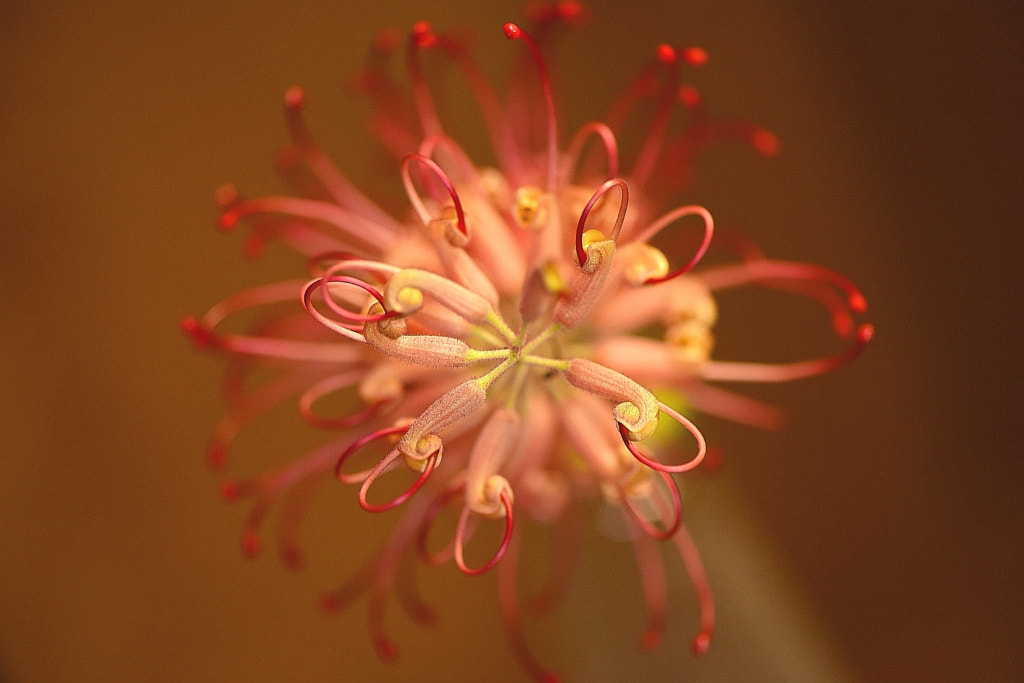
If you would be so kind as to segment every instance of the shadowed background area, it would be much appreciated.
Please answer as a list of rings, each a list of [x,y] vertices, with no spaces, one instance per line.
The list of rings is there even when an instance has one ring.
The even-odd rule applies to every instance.
[[[827,265],[851,277],[867,294],[877,338],[857,363],[830,376],[751,392],[786,407],[790,420],[783,432],[763,433],[697,416],[709,439],[726,452],[721,470],[688,479],[686,510],[720,604],[719,639],[706,659],[694,662],[687,649],[697,610],[678,562],[667,641],[654,654],[637,653],[643,609],[630,553],[588,531],[590,554],[565,608],[527,631],[543,658],[575,679],[812,680],[821,676],[870,680],[1021,680],[1024,560],[1021,322],[1023,11],[1017,3],[909,3],[609,2],[588,2],[595,20],[563,41],[552,64],[564,95],[562,135],[600,113],[658,42],[702,45],[712,59],[694,78],[714,114],[757,121],[780,136],[783,153],[769,162],[738,146],[708,154],[686,199],[707,205],[720,223],[744,228],[773,256]],[[391,674],[419,680],[521,679],[498,627],[492,577],[464,581],[450,566],[419,578],[442,620],[432,631],[419,631],[393,606],[389,623],[404,652],[394,670],[377,661],[365,632],[365,602],[338,617],[323,618],[312,605],[317,593],[344,580],[388,526],[360,512],[350,489],[326,485],[302,531],[310,566],[298,575],[279,568],[271,551],[252,564],[239,558],[238,535],[245,508],[220,504],[202,452],[220,411],[217,360],[194,353],[176,323],[237,289],[295,272],[296,260],[274,250],[256,264],[241,257],[240,238],[217,233],[212,190],[229,179],[249,194],[277,192],[272,159],[285,137],[280,101],[286,87],[301,83],[310,95],[309,123],[339,165],[361,183],[387,182],[362,125],[368,107],[347,89],[376,30],[428,18],[439,28],[469,26],[486,69],[499,81],[513,49],[499,27],[524,16],[518,4],[480,8],[452,2],[167,3],[7,1],[0,6],[0,167],[0,290],[8,318],[0,327],[0,680],[375,680]],[[805,336],[756,302],[736,301],[719,326],[721,354],[738,359],[779,359]],[[312,441],[283,415],[278,424],[238,444],[239,475]]]

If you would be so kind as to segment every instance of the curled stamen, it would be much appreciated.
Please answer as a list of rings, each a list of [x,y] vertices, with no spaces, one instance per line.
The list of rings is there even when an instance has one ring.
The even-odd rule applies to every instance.
[[[857,329],[853,345],[842,352],[828,357],[779,364],[711,361],[699,367],[701,378],[718,381],[777,382],[789,381],[821,374],[836,369],[848,363],[861,353],[873,336],[874,328],[869,324],[864,324]]]
[[[386,311],[378,314],[359,314],[346,310],[335,301],[334,297],[329,295],[329,287],[325,287],[324,301],[335,314],[351,323],[347,326],[357,332],[359,328],[352,324],[358,323],[379,322],[389,318],[396,317],[396,313]],[[373,287],[358,279],[350,276],[343,276],[333,275],[321,279],[321,286],[335,284],[345,284],[354,286],[369,294],[383,307],[383,295]]]
[[[425,225],[429,225],[433,219],[422,200],[412,180],[409,168],[413,161],[418,161],[435,175],[442,184],[452,200],[457,216],[456,227],[463,237],[469,237],[461,202],[454,187],[446,173],[430,158],[422,154],[414,153],[406,156],[402,162],[402,178],[409,200]]]
[[[867,312],[867,302],[865,297],[853,283],[843,275],[824,267],[798,262],[764,259],[754,259],[743,263],[718,267],[702,273],[701,278],[712,291],[740,285],[750,282],[767,281],[778,279],[800,281],[822,282],[837,288],[846,295],[848,304],[851,310],[857,313]]]
[[[639,242],[646,242],[666,227],[681,218],[692,215],[698,215],[703,219],[704,234],[700,245],[689,261],[681,267],[663,276],[657,277],[648,277],[642,284],[656,284],[670,280],[691,270],[702,258],[710,245],[714,230],[713,218],[705,208],[698,206],[683,206],[667,213],[658,219],[635,239]]]
[[[387,511],[401,505],[420,489],[434,471],[440,459],[440,450],[435,451],[426,457],[423,470],[412,485],[402,493],[386,503],[380,504],[373,504],[367,501],[368,490],[380,475],[388,471],[400,455],[400,451],[396,448],[371,469],[361,486],[358,498],[360,507],[365,511],[375,513]]]
[[[364,409],[353,414],[342,417],[327,418],[316,414],[313,409],[314,404],[322,398],[338,390],[353,386],[364,375],[357,371],[330,376],[317,382],[305,390],[299,397],[299,410],[302,417],[308,424],[324,429],[343,429],[362,423],[371,418],[386,405],[388,401],[379,401],[372,403]]]
[[[679,529],[682,517],[681,500],[678,486],[671,474],[663,471],[657,471],[668,490],[671,498],[672,517],[665,525],[665,529],[660,529],[638,509],[629,490],[622,490],[621,494],[623,503],[632,518],[646,534],[658,540],[666,540],[672,537]],[[661,511],[657,512],[661,517]]]
[[[623,223],[629,199],[629,187],[622,178],[614,178],[603,183],[590,199],[581,213],[575,236],[575,246],[578,266],[584,270],[588,260],[587,250],[584,245],[585,226],[588,218],[596,203],[613,187],[618,187],[621,197],[618,212],[609,237],[614,242],[617,238]]]
[[[581,127],[571,142],[566,155],[569,161],[567,165],[567,178],[571,179],[572,173],[579,161],[585,144],[592,135],[598,136],[603,144],[606,153],[609,177],[614,177],[618,175],[619,159],[618,146],[614,134],[606,124],[599,122],[590,122]]]
[[[322,278],[311,281],[304,286],[300,292],[303,306],[312,317],[324,326],[331,330],[356,341],[366,343],[365,337],[351,326],[331,319],[321,313],[312,302],[313,294],[326,283]]]
[[[503,557],[511,539],[513,527],[513,513],[511,496],[507,489],[502,489],[499,495],[500,500],[504,508],[505,524],[504,536],[497,551],[487,563],[477,568],[470,568],[465,564],[463,552],[464,540],[468,518],[471,511],[468,505],[463,507],[456,532],[454,551],[455,562],[461,571],[468,575],[478,575],[484,573],[494,567]]]
[[[522,39],[527,45],[535,61],[543,92],[546,109],[548,129],[547,133],[548,141],[548,150],[547,189],[552,192],[555,187],[555,182],[557,155],[557,123],[551,86],[544,60],[534,40],[515,23],[506,23],[503,28],[506,37],[512,40]]]
[[[686,429],[696,439],[698,446],[697,452],[691,460],[677,465],[667,465],[656,460],[645,454],[642,449],[638,448],[632,444],[628,428],[620,421],[618,428],[622,440],[626,447],[635,458],[646,466],[663,473],[682,473],[696,468],[703,460],[707,452],[707,445],[702,433],[692,422],[673,409],[662,402],[658,402],[659,409],[670,416]]]
[[[371,473],[373,468],[356,473],[344,473],[342,468],[346,461],[358,450],[367,444],[380,438],[402,434],[408,432],[408,426],[394,426],[386,428],[379,429],[362,436],[349,445],[337,460],[334,470],[335,477],[343,483],[352,484],[364,482]]]

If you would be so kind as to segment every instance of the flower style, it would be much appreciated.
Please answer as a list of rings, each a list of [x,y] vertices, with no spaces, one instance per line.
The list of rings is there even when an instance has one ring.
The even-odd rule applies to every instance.
[[[405,573],[417,555],[430,565],[450,561],[469,576],[497,567],[501,613],[515,653],[527,671],[538,679],[551,678],[525,645],[516,575],[522,518],[570,530],[581,508],[600,500],[618,510],[632,537],[649,614],[642,647],[657,646],[665,627],[665,577],[656,540],[670,541],[682,557],[698,597],[701,625],[693,649],[707,651],[715,619],[710,590],[693,541],[682,523],[677,475],[698,467],[708,452],[704,437],[689,418],[657,397],[654,389],[670,388],[699,410],[751,425],[770,426],[780,418],[777,409],[711,385],[716,381],[778,382],[810,376],[838,367],[860,353],[873,329],[853,322],[866,308],[865,299],[847,279],[825,268],[768,258],[746,240],[727,239],[721,264],[694,270],[713,241],[713,219],[702,206],[669,204],[686,184],[695,154],[722,139],[745,142],[767,157],[777,152],[776,138],[758,126],[710,119],[697,90],[681,84],[684,69],[700,67],[708,57],[700,48],[662,46],[615,102],[605,121],[584,124],[564,150],[559,145],[558,120],[542,50],[557,25],[579,23],[585,11],[573,1],[535,10],[531,32],[506,23],[505,36],[523,44],[504,104],[460,42],[419,22],[407,38],[406,63],[413,91],[409,107],[388,74],[387,57],[398,47],[396,34],[382,33],[358,86],[375,102],[374,131],[396,158],[412,214],[396,218],[354,187],[315,143],[303,120],[305,93],[294,87],[284,95],[290,141],[280,165],[298,195],[243,199],[231,186],[220,190],[221,228],[251,224],[250,251],[277,239],[307,258],[311,279],[280,282],[238,292],[182,326],[199,347],[228,353],[230,409],[217,426],[209,451],[210,462],[220,468],[238,431],[273,407],[296,397],[301,417],[333,438],[289,465],[221,486],[223,498],[253,500],[242,539],[245,555],[258,553],[260,525],[270,506],[283,499],[278,546],[287,565],[302,563],[294,533],[315,481],[327,476],[357,487],[359,505],[372,514],[403,507],[403,514],[382,549],[348,583],[323,597],[323,607],[335,611],[368,592],[370,633],[382,658],[398,655],[384,625],[384,608],[392,587],[412,618],[429,622],[431,614]],[[717,291],[747,285],[795,292],[824,305],[847,349],[833,356],[780,364],[728,362],[712,359]],[[439,119],[420,58],[432,50],[453,61],[483,114],[497,164],[480,168],[447,132]],[[692,230],[697,248],[681,260],[653,245],[657,235]],[[457,508],[454,535],[438,550],[432,528],[443,508]],[[227,332],[229,317],[266,311],[265,321],[248,333]],[[323,415],[325,398],[357,395],[350,415]],[[621,153],[617,140],[629,129],[641,132],[636,153]],[[565,584],[561,559],[552,573],[549,599]],[[669,127],[681,111],[687,125]],[[666,418],[683,429],[659,427]]]

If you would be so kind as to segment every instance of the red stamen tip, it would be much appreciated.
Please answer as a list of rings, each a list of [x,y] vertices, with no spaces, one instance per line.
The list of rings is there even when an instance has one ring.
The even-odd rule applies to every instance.
[[[704,632],[695,637],[692,643],[692,649],[694,653],[699,656],[705,655],[709,651],[711,640],[711,634]]]
[[[522,35],[522,31],[519,26],[513,23],[509,22],[504,25],[503,29],[505,36],[509,39],[519,39]]]
[[[219,486],[218,493],[219,497],[225,502],[233,502],[239,498],[240,492],[237,482],[229,480],[224,482]]]
[[[662,641],[663,637],[663,631],[660,629],[649,629],[641,636],[640,646],[643,651],[650,651],[656,649]]]
[[[320,610],[324,613],[330,615],[336,614],[341,609],[341,602],[335,594],[331,593],[327,593],[320,596],[317,602]]]
[[[656,52],[657,58],[663,63],[670,64],[676,61],[677,55],[676,50],[667,44],[661,44],[657,47]]]
[[[293,86],[286,89],[284,100],[285,106],[290,109],[297,109],[302,107],[305,103],[306,98],[304,89],[299,86]]]
[[[769,157],[776,156],[780,150],[780,143],[777,137],[769,131],[763,130],[757,130],[751,136],[751,143],[757,151],[764,155]]]
[[[865,324],[858,329],[857,338],[860,344],[867,344],[872,338],[874,334],[874,327],[870,324]]]
[[[682,59],[688,64],[692,66],[701,66],[707,63],[709,56],[706,50],[699,47],[691,46],[682,50]]]
[[[858,313],[865,313],[867,310],[867,302],[864,296],[859,292],[855,292],[850,295],[849,302],[851,309]]]
[[[679,99],[684,106],[689,109],[694,109],[700,106],[702,99],[700,94],[697,88],[693,86],[684,86],[680,88],[679,95]]]
[[[232,210],[227,210],[218,219],[217,224],[220,229],[227,231],[233,229],[238,219],[238,213]]]
[[[191,315],[183,317],[179,324],[182,331],[189,337],[196,346],[205,347],[212,345],[213,335],[198,319]]]
[[[207,455],[207,460],[208,466],[212,469],[217,470],[223,467],[227,458],[227,452],[225,447],[221,444],[215,444],[209,448]]]
[[[242,545],[242,554],[248,559],[254,559],[259,555],[261,548],[261,543],[259,538],[255,531],[248,530],[243,534]]]
[[[412,28],[412,38],[415,45],[420,48],[427,48],[432,47],[437,43],[437,38],[428,22],[424,21],[417,21]]]
[[[385,661],[390,662],[397,660],[398,656],[398,647],[391,641],[382,637],[375,638],[374,644],[379,656]]]
[[[572,0],[564,0],[558,3],[556,10],[560,19],[570,22],[583,18],[584,10],[582,3]]]

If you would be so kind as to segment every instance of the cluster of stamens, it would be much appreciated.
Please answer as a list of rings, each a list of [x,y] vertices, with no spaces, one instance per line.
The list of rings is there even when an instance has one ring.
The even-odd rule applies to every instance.
[[[300,563],[293,529],[306,497],[290,497],[297,484],[325,472],[358,489],[359,506],[371,513],[406,510],[382,552],[323,603],[334,610],[368,591],[373,640],[386,659],[398,652],[382,627],[385,596],[396,581],[405,588],[407,612],[426,622],[432,613],[400,577],[405,555],[413,551],[429,564],[453,563],[467,575],[498,568],[502,614],[519,659],[538,679],[550,676],[531,656],[521,634],[516,574],[519,538],[515,509],[542,524],[562,525],[585,502],[598,498],[619,510],[633,537],[650,616],[642,645],[656,646],[664,627],[664,577],[652,540],[671,540],[683,558],[698,596],[702,624],[693,648],[707,651],[715,616],[709,588],[692,540],[682,523],[681,498],[675,476],[698,467],[708,450],[696,425],[647,387],[683,387],[695,406],[750,424],[772,425],[778,417],[774,409],[708,385],[709,380],[782,381],[824,372],[851,360],[870,339],[871,327],[852,323],[867,305],[852,283],[824,268],[769,259],[745,241],[728,247],[740,260],[692,273],[711,245],[715,224],[706,208],[686,204],[656,215],[659,169],[682,163],[703,140],[690,130],[668,140],[668,117],[680,102],[704,133],[742,138],[766,154],[778,147],[768,132],[746,125],[710,126],[694,88],[679,86],[679,65],[701,66],[708,57],[701,49],[659,46],[652,64],[620,98],[606,121],[583,125],[564,153],[559,152],[553,97],[539,45],[515,23],[504,26],[507,38],[523,41],[541,88],[540,118],[525,124],[501,113],[494,93],[458,43],[421,21],[410,34],[407,60],[420,132],[404,127],[377,71],[360,80],[380,106],[382,140],[396,147],[413,220],[398,221],[353,187],[315,144],[301,116],[306,95],[295,87],[285,95],[292,166],[306,168],[328,199],[287,197],[242,198],[232,189],[221,190],[222,228],[247,218],[254,226],[251,250],[276,237],[307,257],[312,278],[253,288],[222,301],[201,319],[188,318],[183,324],[196,343],[245,359],[230,383],[234,406],[215,432],[210,461],[221,467],[236,433],[255,417],[295,394],[304,420],[339,436],[296,462],[246,481],[228,481],[221,489],[226,498],[254,497],[243,543],[247,555],[259,551],[259,527],[271,503],[289,495],[279,537],[282,557]],[[834,356],[779,365],[712,361],[715,291],[749,284],[799,293],[827,307],[837,335],[853,341]],[[479,169],[441,126],[417,56],[427,48],[448,52],[463,72],[485,115],[500,167]],[[623,173],[616,135],[645,96],[657,101],[645,137],[628,173]],[[223,322],[237,313],[298,299],[302,315],[278,318],[254,334],[223,333]],[[652,243],[666,228],[699,225],[699,240],[689,257],[677,263]],[[487,520],[500,520],[501,539],[482,561],[470,562],[467,545]],[[442,549],[430,549],[431,530],[444,507],[460,502],[454,534]],[[348,392],[362,405],[344,416],[325,417],[315,409],[322,400]],[[541,27],[580,19],[579,3],[562,2],[538,14]],[[284,368],[278,377],[252,390],[242,380],[253,364]],[[680,445],[657,435],[663,414],[689,434]],[[409,481],[385,495],[374,485],[386,475]],[[666,74],[661,90],[650,85],[658,73]],[[392,50],[397,41],[387,39],[374,49]],[[594,140],[602,154],[584,154]]]

